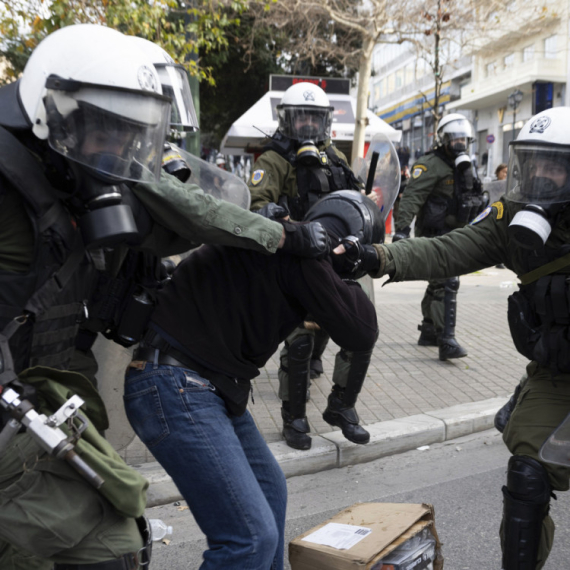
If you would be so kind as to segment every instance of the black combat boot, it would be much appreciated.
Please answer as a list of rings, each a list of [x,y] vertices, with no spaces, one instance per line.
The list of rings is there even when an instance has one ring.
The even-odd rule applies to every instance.
[[[467,350],[462,347],[457,341],[454,337],[445,338],[441,337],[439,345],[439,360],[444,361],[452,359],[461,358],[467,356],[468,354]]]
[[[467,356],[467,350],[462,347],[455,339],[455,333],[457,306],[457,293],[459,286],[459,277],[454,277],[446,280],[444,287],[444,328],[440,337],[438,337],[439,351],[439,360],[444,361],[451,359],[460,358]]]
[[[515,388],[514,393],[503,407],[499,409],[494,418],[494,425],[497,430],[501,433],[503,433],[513,411],[517,401],[522,388],[520,384]]]
[[[438,346],[437,337],[435,329],[433,324],[431,321],[423,320],[419,326],[418,324],[418,329],[421,333],[419,338],[417,344],[421,346]]]
[[[359,444],[365,444],[369,442],[370,438],[369,432],[359,425],[359,418],[354,406],[354,402],[345,402],[345,390],[338,385],[334,385],[331,393],[328,397],[328,404],[323,414],[323,419],[332,426],[340,427],[345,438],[354,443]]]
[[[296,418],[285,408],[288,407],[288,402],[283,402],[281,413],[283,421],[283,429],[282,434],[288,446],[300,450],[307,450],[311,448],[312,440],[308,433],[311,431],[306,416]]]

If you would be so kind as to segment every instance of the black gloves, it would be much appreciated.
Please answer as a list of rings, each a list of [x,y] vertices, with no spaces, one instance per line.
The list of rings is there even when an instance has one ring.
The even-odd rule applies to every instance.
[[[318,222],[295,223],[276,220],[283,225],[286,235],[284,244],[282,250],[302,257],[322,259],[329,254],[331,248],[329,236],[322,225]]]
[[[405,239],[409,238],[411,229],[409,228],[411,227],[406,227],[401,230],[396,232],[393,236],[392,239],[392,243],[394,243],[403,239]]]
[[[274,203],[268,203],[255,213],[257,213],[271,220],[276,220],[284,218],[290,215],[289,210],[284,206]]]
[[[343,276],[348,276],[355,279],[361,277],[370,272],[377,272],[380,267],[380,261],[375,247],[371,245],[363,244],[354,236],[348,236],[340,241],[340,244],[344,246],[345,250],[344,254],[333,256],[333,264],[337,272]]]

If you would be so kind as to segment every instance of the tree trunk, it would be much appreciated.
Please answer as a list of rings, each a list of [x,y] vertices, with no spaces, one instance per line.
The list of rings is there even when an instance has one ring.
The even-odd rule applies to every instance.
[[[364,149],[365,129],[368,123],[367,116],[368,99],[372,65],[372,59],[375,42],[372,37],[367,37],[363,43],[363,49],[359,67],[358,80],[356,117],[351,159],[351,163],[354,162],[355,158],[364,156]]]

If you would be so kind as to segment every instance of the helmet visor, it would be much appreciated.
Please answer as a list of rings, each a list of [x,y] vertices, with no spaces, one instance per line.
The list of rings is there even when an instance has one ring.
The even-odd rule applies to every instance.
[[[514,202],[526,204],[548,205],[556,203],[570,202],[570,147],[529,144],[518,144],[516,142],[510,145],[510,153],[508,169],[506,199]]]
[[[83,84],[71,91],[48,88],[44,97],[47,124],[49,129],[48,142],[53,149],[67,158],[117,180],[139,181],[151,177],[159,181],[163,146],[170,113],[170,102],[166,97],[150,92],[111,88]]]
[[[289,138],[301,142],[309,140],[316,142],[321,142],[330,138],[330,133],[334,108],[330,107],[302,106],[289,106],[281,105],[277,107],[279,127],[280,132]]]
[[[197,117],[186,70],[183,66],[175,64],[155,64],[164,95],[170,98],[172,102],[170,122],[171,128],[182,131],[195,131],[199,129]]]

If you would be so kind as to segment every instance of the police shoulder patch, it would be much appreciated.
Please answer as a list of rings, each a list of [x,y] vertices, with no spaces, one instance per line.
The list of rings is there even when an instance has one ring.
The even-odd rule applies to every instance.
[[[251,178],[251,182],[254,186],[259,184],[262,180],[265,174],[265,170],[255,170],[252,174]]]
[[[503,219],[502,218],[504,214],[504,206],[502,202],[498,201],[492,204],[491,207],[493,207],[497,209],[497,220]]]
[[[423,165],[414,165],[412,172],[412,178],[416,179],[420,177],[423,172],[427,171],[427,167]]]
[[[489,206],[484,210],[475,218],[471,221],[470,225],[474,225],[478,223],[487,217],[491,213],[492,209],[493,208]]]

